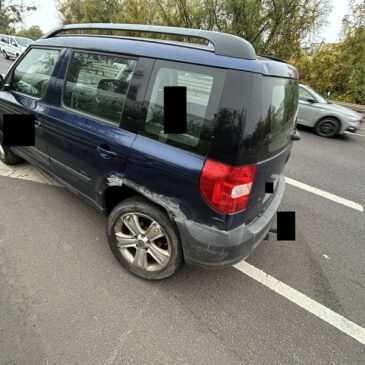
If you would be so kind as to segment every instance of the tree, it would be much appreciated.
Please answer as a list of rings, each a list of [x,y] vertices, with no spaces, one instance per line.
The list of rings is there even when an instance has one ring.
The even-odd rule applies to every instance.
[[[358,2],[353,0],[349,2],[350,8],[349,14],[345,15],[342,22],[343,28],[342,34],[343,40],[341,47],[342,52],[338,62],[341,64],[340,81],[340,95],[344,100],[365,105],[365,0]]]
[[[41,29],[38,25],[34,25],[29,28],[23,28],[16,34],[19,36],[27,38],[32,38],[30,39],[36,40],[42,37],[43,36],[43,32]]]
[[[16,25],[22,22],[23,15],[28,12],[37,10],[35,6],[27,6],[23,5],[21,1],[13,0],[0,0],[0,33],[14,33]]]
[[[79,23],[82,22],[83,16],[82,7],[83,1],[81,0],[58,0],[57,5],[58,11],[63,22],[65,24]]]
[[[222,31],[234,34],[250,40],[255,38],[255,47],[259,53],[264,53],[288,59],[300,51],[300,43],[307,35],[319,28],[330,10],[329,0],[143,0],[59,0],[59,10],[65,23],[81,22],[123,22],[132,23],[155,24]]]
[[[311,56],[307,55],[303,52],[297,57],[290,60],[290,63],[297,67],[302,82],[311,86],[324,95],[331,90],[331,99],[345,101],[352,103],[365,104],[365,0],[360,2],[350,1],[350,12],[343,17],[342,43],[328,45],[324,44]]]

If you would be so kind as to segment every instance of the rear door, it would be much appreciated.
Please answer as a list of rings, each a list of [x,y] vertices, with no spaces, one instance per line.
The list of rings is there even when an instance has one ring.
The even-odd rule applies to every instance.
[[[139,95],[144,95],[142,79],[146,76],[146,66],[143,61],[136,58],[110,54],[73,50],[69,50],[62,67],[57,84],[57,92],[58,98],[50,112],[45,133],[48,143],[48,151],[51,163],[57,176],[84,196],[89,198],[100,206],[103,187],[111,176],[123,176],[130,148],[136,137],[135,132],[120,128],[121,116],[125,105],[133,106]]]

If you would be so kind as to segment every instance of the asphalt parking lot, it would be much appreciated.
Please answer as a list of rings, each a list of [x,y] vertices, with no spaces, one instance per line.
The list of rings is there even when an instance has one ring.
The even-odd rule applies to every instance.
[[[170,279],[159,282],[146,282],[127,274],[112,256],[105,238],[105,218],[84,202],[26,163],[13,169],[0,164],[0,364],[318,364],[365,364],[365,214],[363,210],[365,203],[365,137],[361,135],[345,135],[332,140],[318,137],[308,129],[301,129],[302,140],[294,144],[291,158],[286,167],[288,182],[280,211],[296,211],[297,227],[297,240],[292,242],[277,242],[273,236],[262,244],[248,260],[246,265],[213,271],[186,266]],[[10,62],[0,59],[0,67],[9,67]],[[279,280],[270,286],[271,278]]]

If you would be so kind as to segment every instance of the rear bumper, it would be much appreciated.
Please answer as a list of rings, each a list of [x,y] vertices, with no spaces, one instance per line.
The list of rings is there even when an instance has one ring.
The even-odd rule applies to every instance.
[[[230,231],[222,231],[215,228],[202,225],[191,221],[181,220],[176,220],[183,246],[185,262],[207,267],[215,267],[232,265],[244,259],[262,242],[269,230],[275,217],[284,193],[285,187],[285,177],[281,174],[275,196],[267,208],[261,216],[248,225],[244,224]]]

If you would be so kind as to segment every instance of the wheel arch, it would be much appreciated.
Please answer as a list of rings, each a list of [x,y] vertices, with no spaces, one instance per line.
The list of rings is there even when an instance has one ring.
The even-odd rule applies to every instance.
[[[174,214],[171,210],[167,208],[165,204],[162,204],[151,197],[152,194],[146,194],[130,186],[124,184],[120,186],[108,186],[104,189],[103,196],[103,204],[105,215],[108,216],[111,212],[119,203],[128,198],[133,196],[137,196],[141,197],[145,199],[150,203],[154,205],[158,208],[163,210],[168,216],[173,223],[174,221]]]
[[[324,120],[322,119],[326,119],[328,118],[337,120],[339,123],[340,129],[341,131],[342,123],[341,119],[338,116],[329,114],[330,115],[321,116],[316,122],[314,126],[315,129],[316,127],[320,121]]]

